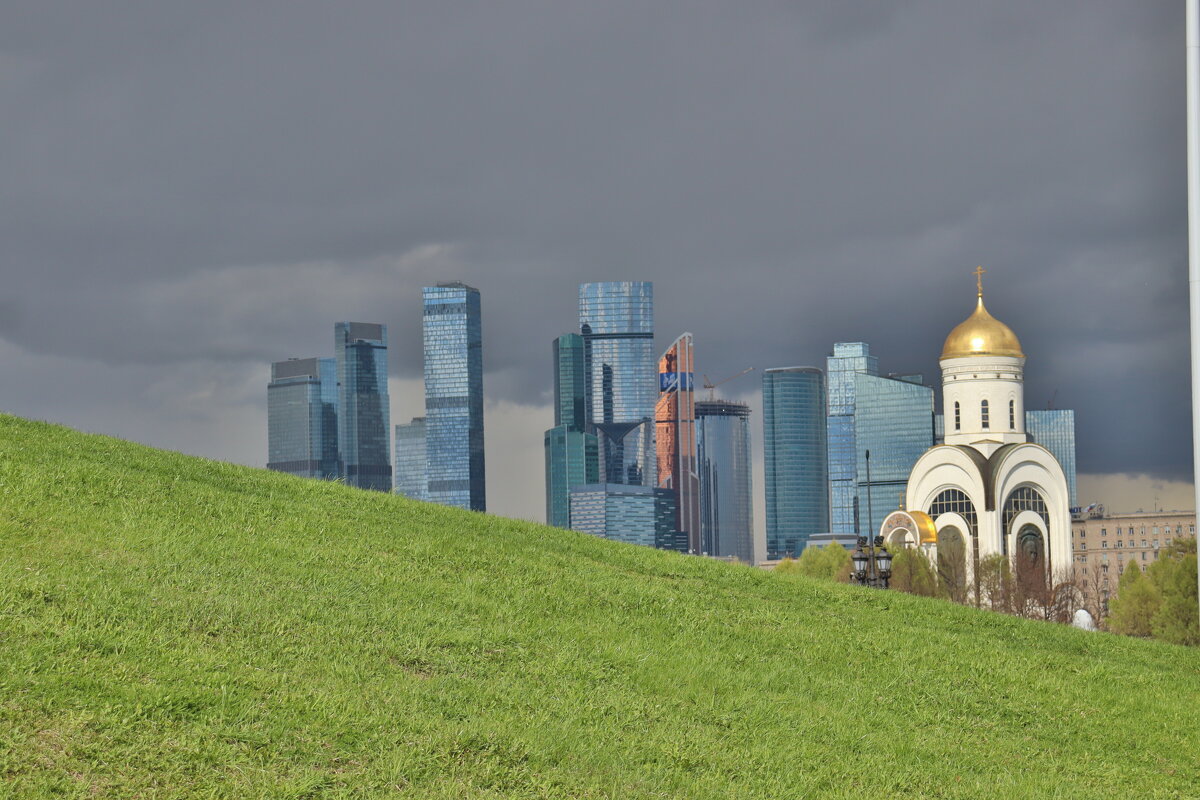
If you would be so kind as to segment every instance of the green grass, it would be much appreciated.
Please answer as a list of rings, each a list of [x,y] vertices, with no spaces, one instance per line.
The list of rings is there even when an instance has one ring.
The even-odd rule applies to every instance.
[[[460,798],[1197,797],[1200,792],[1200,651],[1014,619],[905,595],[864,590],[601,541],[583,535],[174,454],[0,415],[0,797]]]

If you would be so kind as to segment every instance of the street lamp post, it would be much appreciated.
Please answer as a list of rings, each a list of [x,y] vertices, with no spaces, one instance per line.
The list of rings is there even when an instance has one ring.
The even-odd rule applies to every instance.
[[[852,576],[859,585],[887,589],[891,573],[892,556],[884,546],[883,537],[879,535],[873,537],[859,536],[856,549],[851,555],[853,570]]]
[[[890,578],[892,557],[885,547],[882,535],[874,535],[864,536],[860,535],[857,540],[857,547],[851,556],[855,581],[860,585],[886,589]],[[868,510],[868,531],[873,527],[871,495],[870,462],[870,450],[865,450]]]

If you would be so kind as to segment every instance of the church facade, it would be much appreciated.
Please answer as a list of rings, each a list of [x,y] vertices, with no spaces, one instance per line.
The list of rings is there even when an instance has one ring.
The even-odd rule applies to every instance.
[[[901,516],[884,524],[883,534],[889,545],[921,546],[936,563],[942,579],[954,583],[961,598],[972,588],[978,597],[978,566],[981,559],[997,552],[1011,560],[1014,570],[1049,581],[1072,566],[1070,498],[1065,472],[1048,449],[1030,442],[1026,433],[1023,382],[1025,357],[1015,333],[985,309],[980,279],[975,311],[947,335],[940,360],[945,428],[944,443],[927,450],[915,463],[906,486],[906,510],[915,525],[907,525]]]

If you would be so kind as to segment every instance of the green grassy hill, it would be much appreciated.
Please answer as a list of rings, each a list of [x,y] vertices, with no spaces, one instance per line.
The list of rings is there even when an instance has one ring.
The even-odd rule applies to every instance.
[[[1200,651],[1014,619],[920,598],[829,584],[597,540],[583,535],[164,452],[0,415],[0,797],[460,798],[1200,797]]]

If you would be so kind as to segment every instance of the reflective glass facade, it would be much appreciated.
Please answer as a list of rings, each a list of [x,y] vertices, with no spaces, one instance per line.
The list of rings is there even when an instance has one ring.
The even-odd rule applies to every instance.
[[[424,372],[426,404],[428,497],[432,502],[480,511],[486,511],[485,488],[482,345],[480,293],[475,289],[454,281],[423,289]]]
[[[569,333],[561,336],[554,340],[552,349],[555,373],[554,395],[555,399],[555,426],[566,426],[573,430],[584,430],[587,421],[586,406],[586,366],[584,342],[582,335]]]
[[[675,509],[673,492],[652,487],[617,484],[596,484],[573,487],[570,494],[572,529],[617,541],[664,549],[686,549],[686,540],[682,540],[674,530]]]
[[[800,554],[811,535],[829,531],[829,501],[826,393],[824,377],[819,369],[808,367],[766,369],[763,377],[764,439],[767,559],[776,559]]]
[[[827,358],[828,388],[828,435],[831,531],[842,533],[858,533],[857,493],[856,489],[854,416],[856,407],[855,374],[878,375],[877,358],[870,355],[868,346],[864,343],[835,343],[832,355]]]
[[[1063,409],[1025,411],[1025,426],[1030,441],[1047,448],[1059,463],[1065,472],[1068,485],[1070,506],[1074,509],[1078,504],[1076,486],[1075,416],[1073,410]]]
[[[754,563],[752,497],[752,469],[749,420],[750,410],[746,404],[723,401],[697,401],[695,405],[700,499],[701,553],[721,557],[734,557],[745,563]]]
[[[570,491],[572,487],[597,483],[599,479],[598,470],[598,448],[595,435],[561,425],[546,431],[544,440],[546,480],[546,524],[564,528],[571,528],[570,505]]]
[[[336,479],[338,475],[336,362],[333,358],[306,358],[273,363],[271,367],[271,380],[268,386],[268,449],[267,468],[309,478]]]
[[[701,553],[703,548],[700,526],[700,491],[698,474],[694,390],[694,351],[692,334],[684,332],[659,358],[659,395],[655,411],[658,487],[675,491],[677,514],[674,528],[687,539],[690,552]]]
[[[934,392],[932,388],[903,380],[859,374],[855,376],[856,393],[855,440],[857,445],[856,472],[857,503],[863,534],[878,532],[886,516],[902,502],[911,470],[921,455],[933,445],[934,431]],[[870,495],[869,499],[865,453],[870,450]],[[868,507],[873,517],[867,520]]]
[[[338,437],[340,473],[347,485],[388,492],[392,491],[392,472],[390,454],[390,433],[386,326],[381,324],[338,321],[335,325],[335,347],[338,387]]]
[[[555,426],[544,434],[546,502],[546,524],[570,528],[570,488],[599,482],[598,445],[595,434],[586,432],[586,367],[584,341],[582,335],[570,333],[559,337],[552,343],[555,381]]]
[[[934,442],[934,390],[921,383],[921,375],[882,377],[878,375],[878,364],[866,343],[835,343],[833,354],[826,359],[829,376],[828,434],[831,531],[842,534],[866,534],[877,530],[886,516],[895,506],[906,486],[911,467]],[[865,453],[871,451],[871,491],[868,499]],[[868,520],[868,505],[874,518]]]
[[[657,477],[654,416],[659,393],[653,344],[653,286],[649,281],[582,283],[579,292],[579,317],[585,352],[587,424],[589,431],[595,432],[599,443],[601,476],[606,483],[653,485]]]
[[[428,500],[427,481],[426,426],[424,417],[416,417],[409,424],[395,426],[395,492],[417,500]]]

